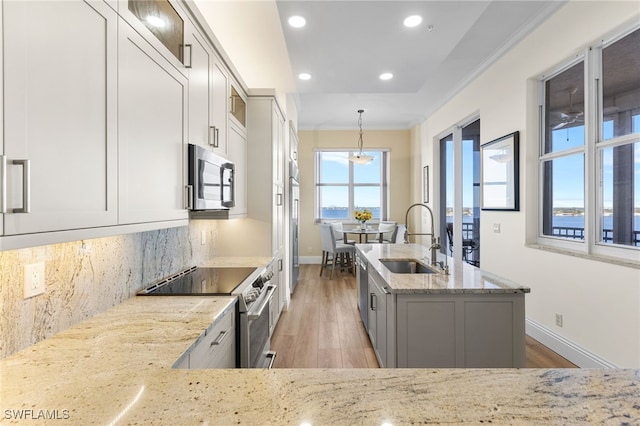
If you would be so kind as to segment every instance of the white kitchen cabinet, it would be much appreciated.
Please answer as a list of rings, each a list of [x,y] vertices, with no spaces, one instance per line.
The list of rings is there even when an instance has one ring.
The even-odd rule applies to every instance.
[[[107,0],[110,4],[117,5],[118,14],[139,34],[150,44],[152,48],[164,58],[165,62],[173,67],[184,76],[188,76],[188,70],[185,66],[189,52],[185,47],[185,37],[189,23],[189,19],[180,0],[156,0],[152,1],[130,0]],[[148,17],[154,17],[157,21],[151,21]]]
[[[4,236],[117,225],[117,14],[105,2],[76,0],[60,2],[7,1],[2,4],[3,45],[4,133],[2,161],[6,164],[7,176]],[[27,206],[30,213],[18,213]],[[64,16],[64,25],[59,19],[54,16]]]
[[[237,83],[232,83],[230,86],[230,98],[229,118],[236,122],[240,127],[245,128],[246,126],[246,97],[242,91]]]
[[[266,94],[262,92],[251,92],[249,96],[247,107],[247,169],[248,173],[247,198],[247,215],[261,225],[260,230],[260,235],[255,235],[252,244],[257,245],[259,254],[276,256],[284,246],[284,177],[282,152],[284,144],[284,118],[276,99],[272,94]]]
[[[200,369],[219,368],[236,368],[236,336],[235,313],[235,303],[222,314],[222,315],[188,351],[180,357],[173,367],[178,368]]]
[[[212,66],[211,98],[212,106],[212,124],[214,136],[213,151],[224,157],[228,157],[228,142],[227,138],[228,124],[228,115],[229,89],[228,74],[222,62],[214,54],[214,62]]]
[[[189,142],[208,148],[219,155],[227,157],[228,153],[227,136],[227,120],[228,78],[226,70],[217,56],[214,49],[198,28],[196,24],[190,21],[186,21],[185,40],[185,66],[188,70],[189,86]]]
[[[238,218],[247,216],[247,143],[246,130],[238,126],[234,123],[230,123],[228,137],[228,158],[235,164],[235,178],[234,182],[235,188],[235,206],[229,210],[229,218]]]
[[[118,147],[119,177],[119,203],[120,223],[135,223],[186,219],[188,215],[185,201],[186,131],[188,82],[185,76],[179,72],[142,37],[122,20],[119,31],[118,104],[118,117],[119,139]]]

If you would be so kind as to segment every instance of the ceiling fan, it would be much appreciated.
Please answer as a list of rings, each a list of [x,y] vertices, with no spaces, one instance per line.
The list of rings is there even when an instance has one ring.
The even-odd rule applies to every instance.
[[[559,118],[560,122],[552,128],[556,130],[577,122],[580,123],[584,122],[584,112],[576,111],[573,110],[572,97],[577,91],[577,87],[575,87],[568,90],[569,96],[569,109],[563,112],[559,112]]]

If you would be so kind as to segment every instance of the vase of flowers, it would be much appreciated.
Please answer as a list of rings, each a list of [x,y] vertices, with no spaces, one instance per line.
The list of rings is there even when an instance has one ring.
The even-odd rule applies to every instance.
[[[365,208],[361,210],[355,210],[354,216],[356,220],[360,222],[360,226],[362,230],[366,230],[366,221],[371,220],[372,218],[372,212],[368,209]]]

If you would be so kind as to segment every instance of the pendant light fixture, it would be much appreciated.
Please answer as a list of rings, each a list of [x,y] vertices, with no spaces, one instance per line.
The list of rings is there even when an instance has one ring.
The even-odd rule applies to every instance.
[[[362,118],[362,113],[365,111],[361,109],[358,110],[359,116],[358,123],[359,129],[358,150],[359,150],[358,154],[353,154],[348,157],[350,161],[356,164],[366,164],[372,161],[375,157],[363,153],[363,141]]]

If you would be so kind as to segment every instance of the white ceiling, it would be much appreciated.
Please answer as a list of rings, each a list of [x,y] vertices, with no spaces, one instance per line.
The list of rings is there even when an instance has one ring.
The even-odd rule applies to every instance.
[[[298,105],[298,124],[300,129],[344,129],[357,127],[358,109],[364,109],[363,127],[373,129],[405,129],[421,122],[502,54],[566,2],[562,1],[493,0],[489,1],[365,1],[276,0],[294,76],[306,71],[312,75],[311,81],[297,81]],[[423,23],[415,28],[403,27],[403,18],[415,14],[423,16]],[[292,14],[306,17],[307,25],[302,28],[292,28],[286,22]],[[377,77],[384,72],[394,73],[394,79],[383,82]]]

